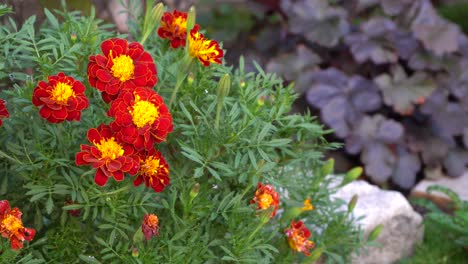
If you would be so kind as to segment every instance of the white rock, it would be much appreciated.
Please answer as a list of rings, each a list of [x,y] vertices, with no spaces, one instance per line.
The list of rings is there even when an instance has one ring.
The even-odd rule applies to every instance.
[[[376,242],[383,246],[379,248],[375,247],[368,248],[367,255],[364,251],[358,256],[353,256],[353,263],[360,264],[382,264],[393,263],[412,254],[416,245],[422,241],[424,232],[422,221],[422,217],[414,211],[403,195],[399,192],[382,190],[375,186],[371,185],[364,181],[355,181],[345,186],[334,195],[335,198],[340,198],[349,203],[353,195],[357,194],[359,198],[353,213],[356,218],[363,216],[365,217],[359,221],[366,237],[374,228],[380,224],[385,225]]]

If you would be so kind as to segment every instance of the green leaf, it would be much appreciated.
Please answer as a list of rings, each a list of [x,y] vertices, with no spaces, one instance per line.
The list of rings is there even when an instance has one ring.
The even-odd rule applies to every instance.
[[[45,7],[44,12],[48,20],[52,26],[54,28],[58,29],[59,27],[59,23],[55,16],[46,8]]]

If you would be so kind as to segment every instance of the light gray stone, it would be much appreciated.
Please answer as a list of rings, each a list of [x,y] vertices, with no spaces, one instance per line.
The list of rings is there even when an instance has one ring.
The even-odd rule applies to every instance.
[[[366,237],[374,228],[380,224],[385,225],[377,240],[381,247],[371,247],[367,248],[367,255],[364,251],[358,256],[353,256],[353,263],[360,264],[382,264],[393,263],[403,258],[411,255],[416,245],[421,242],[423,238],[424,230],[422,223],[422,217],[414,211],[404,196],[400,192],[382,190],[375,186],[371,185],[364,181],[355,181],[343,187],[335,194],[334,198],[339,198],[349,202],[355,193],[359,197],[353,213],[356,218],[363,216],[365,217],[358,222],[364,231]]]

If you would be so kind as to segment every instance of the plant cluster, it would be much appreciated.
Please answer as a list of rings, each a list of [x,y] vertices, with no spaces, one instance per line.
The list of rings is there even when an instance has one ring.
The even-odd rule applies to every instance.
[[[113,28],[92,16],[84,17],[79,12],[45,11],[46,21],[39,26],[31,16],[20,29],[9,17],[0,28],[0,92],[2,125],[0,129],[0,234],[0,261],[8,263],[218,263],[224,262],[267,263],[313,262],[321,258],[331,263],[346,263],[352,253],[375,238],[364,239],[351,214],[355,201],[342,211],[343,202],[331,199],[331,193],[359,176],[358,169],[330,179],[334,163],[321,161],[323,151],[335,147],[323,138],[327,132],[309,115],[288,114],[297,96],[291,86],[284,87],[282,81],[258,68],[259,74],[245,72],[242,58],[239,69],[234,70],[222,63],[224,52],[218,42],[207,38],[201,27],[195,23],[195,10],[164,12],[164,5],[149,1],[145,11],[131,10],[130,35],[116,35]],[[11,12],[6,6],[0,6],[0,14]]]
[[[295,82],[295,87],[312,109],[319,111],[321,120],[334,131],[335,137],[344,143],[346,153],[351,157],[358,157],[364,166],[366,175],[375,183],[383,184],[390,182],[404,189],[409,189],[414,185],[419,175],[430,177],[440,177],[444,174],[454,177],[460,176],[468,163],[468,118],[468,92],[466,68],[468,64],[468,39],[457,26],[441,17],[429,0],[410,1],[406,0],[339,1],[319,0],[293,0],[257,1],[278,12],[276,17],[282,17],[259,33],[255,45],[259,51],[276,52],[277,56],[268,60],[267,71],[279,73],[286,81]]]
[[[424,218],[425,235],[423,243],[416,249],[414,256],[402,261],[401,264],[436,262],[465,263],[468,256],[467,248],[468,246],[468,201],[462,201],[456,193],[445,187],[436,185],[428,188],[427,192],[439,192],[447,196],[451,201],[451,205],[450,212],[445,212],[438,208],[434,203],[422,198],[412,200],[413,205],[424,210]]]

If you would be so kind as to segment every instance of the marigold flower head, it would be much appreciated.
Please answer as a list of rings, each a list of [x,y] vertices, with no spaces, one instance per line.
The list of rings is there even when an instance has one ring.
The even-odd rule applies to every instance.
[[[251,200],[251,204],[252,204],[256,203],[258,207],[258,210],[265,210],[273,206],[275,208],[274,209],[271,214],[270,218],[274,217],[275,216],[279,206],[279,195],[271,185],[263,185],[263,184],[259,182],[257,186],[257,187],[254,198]]]
[[[42,106],[39,113],[42,117],[52,123],[59,123],[66,120],[70,121],[75,120],[79,121],[81,117],[81,111],[85,109],[89,106],[89,102],[85,94],[85,86],[80,82],[69,76],[67,76],[61,72],[56,75],[48,77],[48,82],[40,81],[38,85],[34,90],[32,99],[32,103],[36,106]]]
[[[181,46],[185,47],[186,43],[187,30],[186,25],[187,27],[187,13],[176,10],[172,12],[165,12],[162,17],[160,26],[157,31],[158,34],[161,38],[170,40],[171,47],[176,48]]]
[[[190,31],[189,44],[189,53],[191,57],[196,58],[205,66],[209,66],[211,62],[212,63],[216,63],[221,64],[222,62],[221,60],[223,56],[223,51],[220,47],[218,42],[213,40],[206,39],[203,34],[199,32],[200,28],[199,25],[195,25],[193,29]]]
[[[116,138],[120,141],[130,144],[138,151],[153,149],[155,143],[159,143],[165,139],[168,133],[173,130],[172,118],[167,107],[164,103],[163,98],[153,90],[148,88],[142,88],[138,87],[131,91],[123,91],[119,97],[113,101],[107,115],[116,118],[110,125],[115,133]]]
[[[154,236],[158,236],[159,232],[159,221],[158,217],[154,214],[145,214],[142,225],[142,231],[144,235],[146,240],[149,240],[154,234]]]
[[[309,230],[302,221],[295,222],[292,220],[290,228],[287,228],[285,231],[288,241],[289,245],[293,251],[300,252],[307,256],[311,255],[310,254],[309,250],[314,248],[315,245],[313,241],[307,240],[311,235]]]
[[[134,181],[134,186],[139,186],[143,182],[145,182],[146,187],[150,187],[154,189],[154,191],[159,192],[163,191],[166,186],[170,183],[169,174],[169,169],[168,165],[160,152],[154,150],[150,151],[145,155],[140,157],[140,166],[139,173],[137,177]]]
[[[88,72],[88,78],[90,85],[102,92],[103,99],[108,103],[117,97],[118,93],[122,90],[127,89],[131,90],[137,87],[153,87],[157,82],[157,72],[155,64],[150,54],[144,50],[143,46],[136,42],[128,43],[126,39],[112,38],[102,42],[101,47],[103,54],[93,55],[89,57]]]
[[[31,241],[35,235],[35,230],[31,228],[24,228],[21,218],[22,214],[20,210],[16,207],[12,209],[8,201],[6,200],[0,200],[0,232],[1,236],[9,239],[11,244],[11,249],[19,249],[23,247],[23,240]]]
[[[110,177],[112,177],[117,181],[122,181],[124,178],[124,173],[128,173],[134,176],[138,171],[139,167],[138,158],[134,153],[132,146],[121,143],[116,140],[112,131],[108,125],[101,124],[98,128],[93,128],[89,129],[87,134],[88,140],[94,145],[81,145],[81,152],[77,152],[75,159],[76,165],[90,165],[96,169],[95,182],[100,186],[104,186]]]
[[[5,101],[1,99],[0,100],[0,127],[2,124],[3,123],[1,118],[7,118],[9,117],[9,113],[5,105]]]

